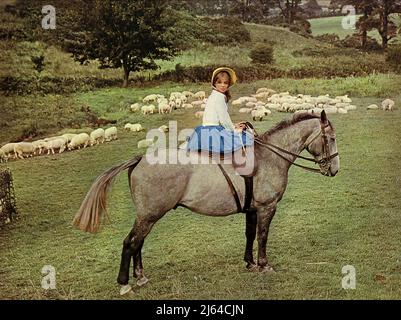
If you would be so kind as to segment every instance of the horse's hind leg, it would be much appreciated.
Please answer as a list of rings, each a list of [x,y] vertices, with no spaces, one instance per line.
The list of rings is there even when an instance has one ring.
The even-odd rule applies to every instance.
[[[122,251],[121,258],[120,268],[118,276],[117,281],[120,285],[127,285],[129,280],[129,276],[130,260],[133,253],[132,251],[131,244],[132,238],[134,237],[135,227],[136,226],[134,226],[123,242],[123,247]]]
[[[249,270],[253,270],[256,266],[253,256],[253,245],[256,235],[257,217],[256,213],[246,213],[246,247],[245,251],[244,260],[247,264],[247,266],[246,266]]]

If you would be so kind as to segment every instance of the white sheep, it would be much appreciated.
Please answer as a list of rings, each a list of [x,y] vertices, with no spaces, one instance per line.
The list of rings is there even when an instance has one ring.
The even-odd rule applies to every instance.
[[[101,128],[98,128],[90,133],[90,145],[92,146],[95,144],[104,143],[105,139],[105,130]]]
[[[156,102],[158,98],[159,97],[155,94],[151,94],[149,95],[144,98],[143,99],[143,103],[145,103]]]
[[[393,110],[395,103],[393,100],[389,99],[385,99],[381,104],[382,110],[389,111],[393,111]]]
[[[204,91],[199,91],[194,94],[194,98],[198,100],[204,100],[206,97],[206,92]]]
[[[0,163],[3,162],[7,162],[7,156],[6,158],[5,154],[1,148],[0,149]]]
[[[240,108],[239,111],[239,113],[251,113],[252,109],[253,108]]]
[[[6,160],[10,158],[11,157],[16,158],[16,156],[14,152],[14,146],[17,144],[15,143],[8,143],[6,144],[0,148],[0,149],[4,155],[4,156],[6,159]]]
[[[166,102],[163,102],[159,104],[158,107],[159,114],[164,114],[171,113],[173,108],[170,104]]]
[[[262,121],[264,116],[266,115],[264,111],[262,110],[252,110],[251,113],[252,118],[255,122],[257,120]]]
[[[156,109],[157,108],[153,105],[145,105],[141,107],[141,110],[144,115],[149,114],[153,114]]]
[[[374,104],[370,104],[372,105],[367,106],[367,110],[375,110],[379,109],[378,105]]]
[[[133,103],[135,104],[131,104],[130,107],[131,112],[136,112],[140,110],[140,104],[138,103]]]
[[[140,123],[133,124],[127,123],[124,128],[129,131],[138,132],[143,130],[143,128]]]
[[[89,144],[90,140],[90,136],[86,133],[80,133],[72,138],[71,142],[68,145],[68,149],[71,150],[75,149],[76,148],[80,149],[80,148],[82,145],[84,149]]]
[[[78,134],[70,133],[65,133],[67,134],[62,134],[64,135],[60,136],[67,140],[67,143],[71,142],[72,138]]]
[[[105,130],[105,141],[117,140],[116,139],[118,138],[117,133],[117,128],[113,126]]]
[[[159,131],[164,133],[169,131],[169,129],[167,125],[163,125],[159,127],[158,130]]]
[[[143,139],[145,140],[140,140],[138,143],[137,147],[140,148],[146,148],[153,145],[154,143],[153,139]]]
[[[190,103],[186,103],[181,106],[185,109],[191,109],[195,107]]]
[[[35,151],[34,145],[30,142],[18,142],[20,143],[16,143],[14,147],[14,152],[17,157],[21,159],[24,159],[24,154],[28,155],[26,156],[32,156],[34,153],[34,149]]]
[[[55,154],[55,149],[59,149],[59,153],[61,153],[65,150],[67,142],[64,138],[60,138],[56,139],[53,139],[45,142],[45,147],[48,151],[48,156],[52,151],[52,154]]]

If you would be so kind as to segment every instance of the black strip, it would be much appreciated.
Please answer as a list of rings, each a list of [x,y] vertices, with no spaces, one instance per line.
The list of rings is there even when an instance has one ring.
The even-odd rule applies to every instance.
[[[229,186],[231,192],[234,197],[237,207],[237,212],[242,212],[241,204],[239,199],[238,194],[235,188],[228,175],[219,162],[218,165],[224,176]]]

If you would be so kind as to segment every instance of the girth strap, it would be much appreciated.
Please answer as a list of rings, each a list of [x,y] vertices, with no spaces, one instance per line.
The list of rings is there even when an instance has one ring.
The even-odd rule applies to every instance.
[[[249,209],[252,201],[253,195],[253,177],[249,177],[241,176],[244,178],[245,184],[245,195],[244,206],[242,209],[238,194],[229,176],[220,163],[218,163],[218,165],[224,176],[229,186],[231,192],[235,200],[237,208],[237,212],[247,212]]]

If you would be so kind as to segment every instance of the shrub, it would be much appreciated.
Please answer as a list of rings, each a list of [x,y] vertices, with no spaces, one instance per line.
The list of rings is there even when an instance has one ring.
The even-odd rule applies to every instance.
[[[251,51],[249,55],[252,60],[252,63],[259,64],[272,64],[274,60],[273,53],[273,47],[268,44],[259,44],[253,49]]]
[[[395,72],[400,73],[401,73],[401,62],[400,64],[401,58],[401,44],[396,44],[398,45],[392,45],[388,47],[388,50],[386,60]]]

